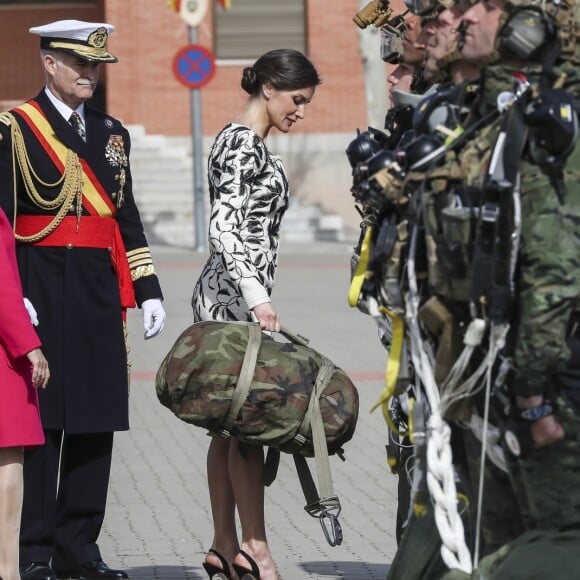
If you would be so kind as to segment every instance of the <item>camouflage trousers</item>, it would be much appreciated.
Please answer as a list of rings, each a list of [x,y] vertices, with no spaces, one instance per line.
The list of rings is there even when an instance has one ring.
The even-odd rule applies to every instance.
[[[566,432],[563,439],[547,447],[531,450],[525,458],[511,461],[510,468],[517,495],[525,500],[526,524],[530,529],[481,560],[477,568],[471,575],[455,570],[449,571],[442,576],[442,580],[518,580],[522,579],[547,580],[577,580],[580,576],[580,470],[580,417],[578,412],[564,395],[557,398],[556,419]]]

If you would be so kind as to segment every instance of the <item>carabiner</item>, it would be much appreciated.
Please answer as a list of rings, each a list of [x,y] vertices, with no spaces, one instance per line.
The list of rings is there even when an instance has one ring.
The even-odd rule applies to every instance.
[[[320,514],[319,518],[322,529],[326,539],[330,546],[336,546],[341,544],[343,540],[343,535],[342,528],[338,520],[338,514],[334,514],[325,509]]]

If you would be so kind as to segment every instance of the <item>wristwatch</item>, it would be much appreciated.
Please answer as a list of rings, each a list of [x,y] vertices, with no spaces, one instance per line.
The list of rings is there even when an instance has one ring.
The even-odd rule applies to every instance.
[[[533,422],[543,418],[552,414],[553,412],[553,408],[547,401],[538,406],[524,409],[519,409],[519,414],[522,419]]]

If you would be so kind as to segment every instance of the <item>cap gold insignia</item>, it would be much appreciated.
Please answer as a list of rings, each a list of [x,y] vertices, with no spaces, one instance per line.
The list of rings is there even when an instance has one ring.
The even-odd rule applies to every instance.
[[[90,34],[87,40],[88,45],[97,48],[101,49],[105,47],[108,36],[107,31],[105,27],[101,27],[96,30]]]

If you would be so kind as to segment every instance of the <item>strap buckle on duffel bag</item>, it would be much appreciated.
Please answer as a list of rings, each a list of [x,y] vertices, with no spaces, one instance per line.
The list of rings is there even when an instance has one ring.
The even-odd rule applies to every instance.
[[[338,519],[341,509],[340,501],[334,494],[328,454],[319,403],[319,396],[333,374],[334,366],[328,358],[322,356],[322,363],[311,396],[311,407],[310,411],[311,427],[314,446],[316,471],[320,490],[319,494],[307,464],[305,456],[293,455],[299,478],[307,503],[305,509],[312,517],[318,517],[326,539],[331,546],[341,545],[343,538],[342,529]]]

